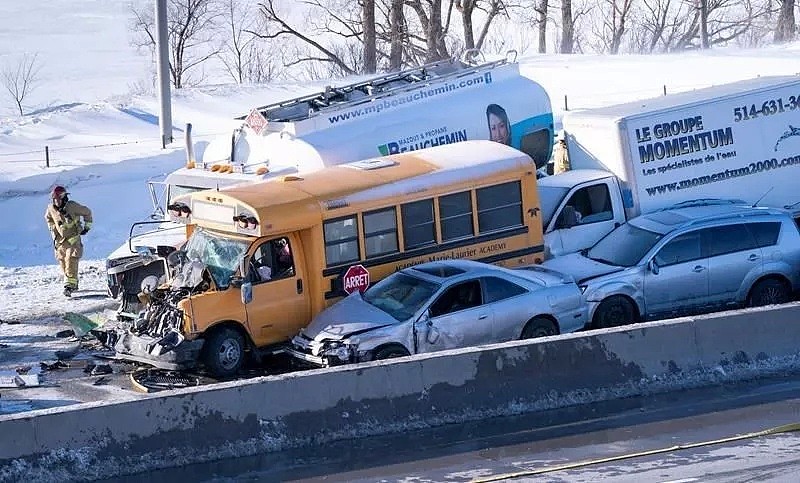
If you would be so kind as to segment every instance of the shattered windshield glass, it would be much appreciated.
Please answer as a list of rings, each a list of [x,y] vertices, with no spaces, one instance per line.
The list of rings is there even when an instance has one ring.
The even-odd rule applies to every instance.
[[[249,246],[249,242],[242,240],[230,238],[198,227],[188,240],[183,249],[189,261],[200,261],[209,271],[216,285],[220,288],[228,288],[231,276],[238,270],[239,263]]]

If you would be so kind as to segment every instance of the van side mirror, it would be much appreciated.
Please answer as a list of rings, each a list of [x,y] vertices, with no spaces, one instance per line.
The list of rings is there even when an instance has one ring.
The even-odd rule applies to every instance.
[[[655,275],[658,275],[659,271],[659,266],[655,259],[653,257],[648,263],[647,267],[649,271]]]
[[[252,294],[252,282],[243,282],[240,287],[242,304],[246,305],[252,302],[253,295]]]
[[[556,228],[565,228],[567,229],[578,225],[578,219],[577,212],[573,206],[567,205],[563,209],[559,216],[556,224]]]

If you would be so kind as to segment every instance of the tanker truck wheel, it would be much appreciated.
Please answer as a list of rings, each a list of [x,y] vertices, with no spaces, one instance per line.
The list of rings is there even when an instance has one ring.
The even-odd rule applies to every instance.
[[[224,327],[214,331],[207,337],[203,346],[202,359],[205,366],[214,377],[221,378],[228,378],[236,375],[243,364],[245,359],[245,341],[241,333],[234,329],[228,327]]]

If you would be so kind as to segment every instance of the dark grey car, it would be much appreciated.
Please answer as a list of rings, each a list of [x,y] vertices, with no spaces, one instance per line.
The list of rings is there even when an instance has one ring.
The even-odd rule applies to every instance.
[[[497,342],[551,335],[582,329],[586,323],[586,308],[579,289],[572,279],[556,272],[538,267],[513,270],[468,260],[449,260],[423,264],[396,272],[368,289],[362,296],[358,291],[322,312],[292,340],[292,347],[289,351],[294,357],[317,366],[325,366],[380,359]]]

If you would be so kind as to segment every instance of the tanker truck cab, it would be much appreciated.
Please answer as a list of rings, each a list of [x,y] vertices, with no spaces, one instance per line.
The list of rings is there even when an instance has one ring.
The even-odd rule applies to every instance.
[[[542,261],[543,242],[535,163],[528,155],[509,146],[486,140],[456,143],[330,167],[314,172],[219,190],[201,191],[176,198],[167,209],[172,221],[186,226],[187,243],[167,257],[171,281],[147,294],[147,306],[129,326],[115,331],[106,344],[120,356],[166,368],[184,368],[202,362],[214,376],[233,376],[243,364],[247,352],[258,355],[277,352],[321,310],[402,268],[434,260],[464,258],[511,267],[526,266]]]

